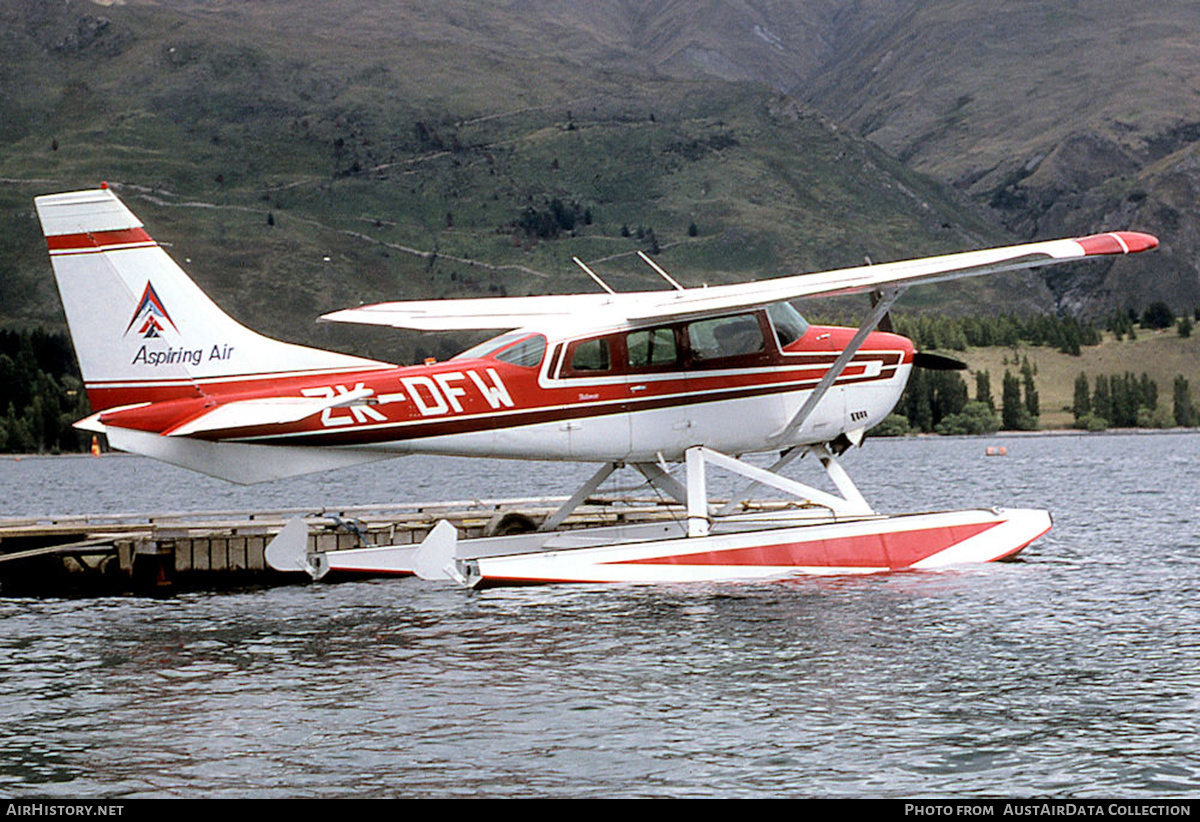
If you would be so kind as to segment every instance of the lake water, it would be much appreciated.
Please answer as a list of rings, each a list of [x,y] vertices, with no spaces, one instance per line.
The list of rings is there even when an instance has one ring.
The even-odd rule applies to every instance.
[[[751,585],[663,586],[553,586],[473,592],[418,580],[387,580],[150,599],[0,599],[0,795],[11,797],[642,797],[1198,797],[1200,786],[1200,434],[1171,433],[872,441],[845,460],[868,499],[887,511],[990,505],[1045,507],[1054,512],[1055,528],[1014,562],[941,571]],[[570,492],[589,469],[572,466],[413,458],[252,488],[240,488],[136,457],[0,460],[0,514],[288,507]],[[988,444],[1004,444],[1007,457],[983,458]]]

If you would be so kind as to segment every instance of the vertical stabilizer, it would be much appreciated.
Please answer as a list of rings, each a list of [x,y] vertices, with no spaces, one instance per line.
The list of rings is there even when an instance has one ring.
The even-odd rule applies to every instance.
[[[384,363],[278,341],[255,333],[225,314],[144,230],[142,222],[106,187],[96,190],[47,195],[35,200],[73,341],[94,410],[225,390],[255,380],[327,372],[361,371],[390,366]]]

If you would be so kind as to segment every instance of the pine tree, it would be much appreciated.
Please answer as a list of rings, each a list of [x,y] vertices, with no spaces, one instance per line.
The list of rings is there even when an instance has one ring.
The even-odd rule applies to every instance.
[[[914,369],[905,392],[903,404],[905,415],[913,427],[925,433],[932,432],[934,428],[933,410],[930,383],[925,369]]]
[[[1192,403],[1188,381],[1181,375],[1177,375],[1174,381],[1173,401],[1174,417],[1176,425],[1189,427],[1197,424],[1197,413]]]
[[[990,374],[987,370],[976,371],[975,377],[976,383],[976,401],[986,404],[989,409],[994,412],[995,408],[994,400],[991,394],[990,385]]]
[[[1002,402],[1001,415],[1003,428],[1007,430],[1019,430],[1022,417],[1022,410],[1020,392],[1020,380],[1006,369],[1002,384]]]
[[[1087,375],[1081,372],[1075,381],[1074,394],[1074,400],[1072,409],[1076,423],[1078,422],[1085,416],[1091,413],[1091,398],[1089,392],[1089,387]]]
[[[1028,358],[1024,358],[1022,364],[1021,372],[1025,394],[1025,408],[1029,416],[1035,419],[1040,416],[1040,407],[1039,396],[1033,380],[1035,370],[1031,365]]]
[[[1164,329],[1169,327],[1176,321],[1171,309],[1165,302],[1155,301],[1148,306],[1142,316],[1141,325],[1146,328],[1157,329]]]
[[[1147,408],[1153,411],[1158,406],[1158,390],[1157,383],[1150,378],[1147,373],[1143,372],[1140,378],[1140,387],[1139,406]]]
[[[1105,375],[1098,375],[1095,380],[1092,402],[1092,413],[1107,421],[1113,421],[1113,412],[1112,399],[1109,389],[1109,381]]]
[[[1136,412],[1136,407],[1130,394],[1128,382],[1124,376],[1113,374],[1109,381],[1109,388],[1111,396],[1111,414],[1109,418],[1113,425],[1119,427],[1130,427],[1133,423],[1129,420]]]
[[[968,389],[966,383],[957,372],[953,371],[934,372],[929,379],[931,387],[932,425],[934,430],[944,418],[961,413],[968,401]]]

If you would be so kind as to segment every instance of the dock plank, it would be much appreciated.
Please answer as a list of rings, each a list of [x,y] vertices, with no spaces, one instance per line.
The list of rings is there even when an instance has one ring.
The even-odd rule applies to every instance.
[[[229,585],[294,581],[294,575],[273,571],[265,561],[265,546],[292,520],[301,516],[308,526],[310,547],[319,551],[335,551],[376,545],[420,543],[440,519],[449,520],[465,538],[484,535],[508,513],[517,513],[537,524],[558,509],[566,497],[528,497],[511,499],[479,499],[317,508],[286,508],[258,511],[180,511],[0,518],[0,595],[27,592],[56,594],[72,592],[81,585],[105,592],[161,592],[191,587],[219,588],[226,579]],[[684,514],[681,506],[654,498],[597,497],[577,508],[560,528],[567,530],[592,526],[677,519]],[[755,503],[757,511],[780,503]]]

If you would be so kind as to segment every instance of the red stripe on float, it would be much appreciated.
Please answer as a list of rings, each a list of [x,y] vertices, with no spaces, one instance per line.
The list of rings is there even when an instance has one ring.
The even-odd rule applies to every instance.
[[[1001,523],[988,522],[887,533],[880,533],[768,545],[628,561],[621,564],[715,566],[886,567],[893,569],[906,567],[992,528]]]

